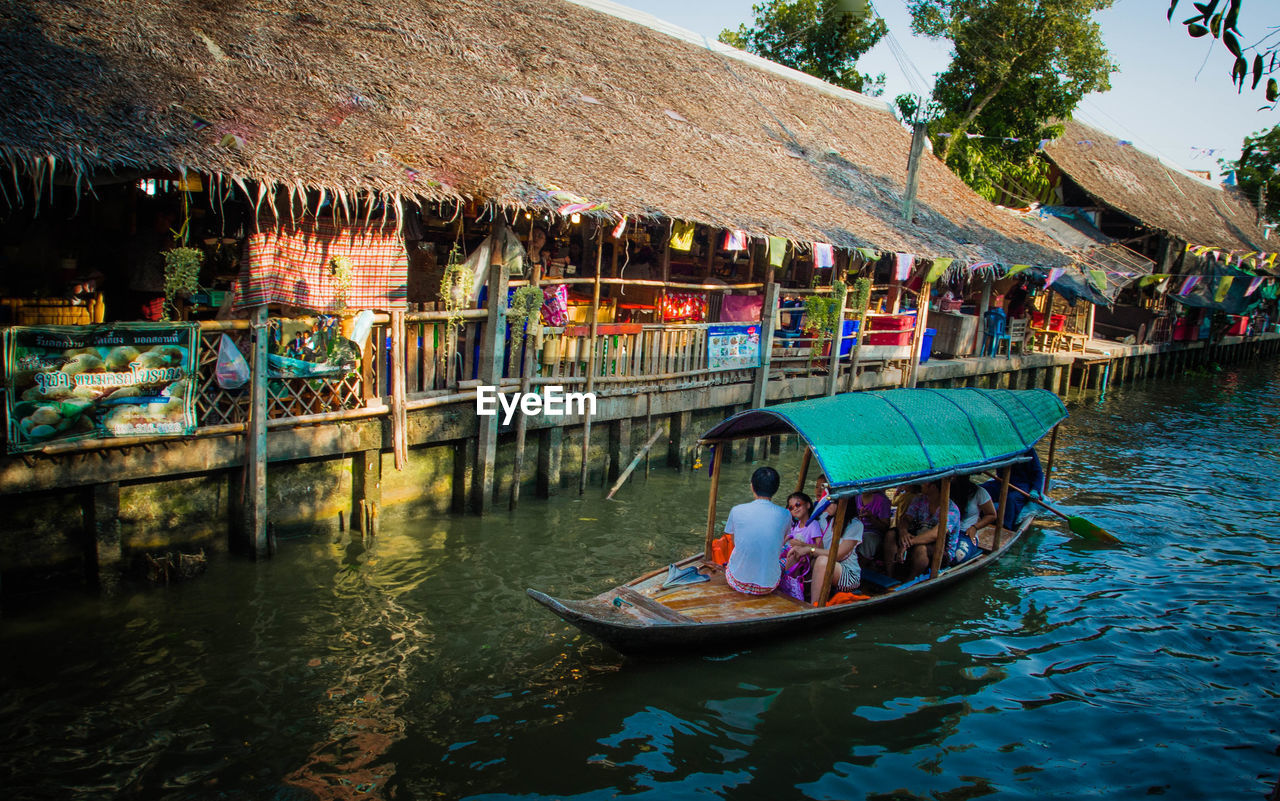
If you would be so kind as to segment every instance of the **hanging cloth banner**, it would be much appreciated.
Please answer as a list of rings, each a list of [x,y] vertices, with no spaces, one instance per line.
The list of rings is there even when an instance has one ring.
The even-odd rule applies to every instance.
[[[620,239],[625,230],[627,225],[627,217],[623,216],[612,232],[612,238],[616,239]]]
[[[670,241],[670,245],[673,250],[687,252],[691,250],[695,227],[693,223],[674,221],[672,225],[672,233]]]
[[[1214,295],[1214,301],[1220,303],[1225,299],[1231,287],[1234,280],[1234,276],[1225,276],[1220,278],[1216,287]]]
[[[1142,287],[1148,286],[1165,280],[1171,276],[1167,274],[1150,274],[1139,279],[1139,286]]]
[[[777,237],[771,236],[768,243],[769,259],[769,266],[776,268],[781,268],[784,263],[788,244],[788,240],[783,237]]]
[[[915,260],[915,256],[911,254],[897,253],[895,256],[895,279],[898,281],[906,281],[910,276]]]
[[[932,265],[925,279],[926,283],[933,283],[939,280],[955,260],[951,258],[940,258],[934,260]]]
[[[878,257],[878,253],[872,248],[865,247],[857,249],[858,254],[865,260],[869,262],[877,261]]]
[[[1178,296],[1185,296],[1189,294],[1199,282],[1203,276],[1188,276],[1183,283],[1182,287],[1178,291]]]
[[[829,268],[834,266],[834,250],[832,244],[813,242],[812,246],[814,265],[817,269]]]
[[[1257,276],[1252,278],[1249,286],[1244,294],[1244,297],[1248,297],[1254,293],[1265,279],[1261,276]]]
[[[1004,277],[1008,277],[1013,276],[1030,269],[1030,265],[1020,264],[1012,266],[1006,273]]]
[[[1065,273],[1065,268],[1051,268],[1046,279],[1045,288],[1049,287]]]
[[[722,249],[726,251],[742,251],[747,249],[747,236],[744,231],[736,230],[730,230],[725,232],[724,243]]]
[[[1102,270],[1094,269],[1090,269],[1088,273],[1090,280],[1097,289],[1101,292],[1105,292],[1107,288],[1107,280],[1106,273]]]
[[[982,261],[970,264],[968,268],[970,272],[976,272],[981,270],[994,268],[994,262],[988,261]]]

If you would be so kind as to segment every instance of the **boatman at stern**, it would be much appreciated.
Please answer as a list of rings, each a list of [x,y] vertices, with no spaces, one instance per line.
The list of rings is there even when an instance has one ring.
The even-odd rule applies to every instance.
[[[765,595],[774,591],[781,580],[781,567],[778,555],[792,521],[789,512],[771,501],[780,486],[780,476],[773,467],[762,467],[753,472],[750,483],[754,501],[732,507],[725,525],[725,532],[733,535],[734,546],[725,573],[727,583],[736,591],[751,595]]]

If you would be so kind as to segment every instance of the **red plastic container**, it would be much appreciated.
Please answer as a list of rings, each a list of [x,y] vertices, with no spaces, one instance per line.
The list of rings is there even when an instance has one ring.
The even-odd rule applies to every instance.
[[[1063,331],[1065,328],[1066,318],[1066,314],[1052,314],[1050,318],[1049,330],[1056,331]],[[1042,313],[1033,311],[1031,315],[1031,323],[1033,327],[1040,328],[1044,328],[1044,316]]]
[[[1248,327],[1248,317],[1244,316],[1232,316],[1232,323],[1226,332],[1226,335],[1233,336],[1242,336],[1246,335]]]
[[[896,315],[879,315],[869,316],[869,331],[912,331],[915,326],[915,316],[911,314],[900,314]]]
[[[872,345],[903,346],[910,346],[913,330],[899,331],[877,331],[871,330],[867,336],[867,344]]]

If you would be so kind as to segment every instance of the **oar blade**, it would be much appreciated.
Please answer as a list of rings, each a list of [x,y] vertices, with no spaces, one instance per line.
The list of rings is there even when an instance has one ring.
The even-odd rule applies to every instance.
[[[1115,544],[1119,544],[1120,540],[1105,530],[1088,520],[1077,516],[1069,516],[1067,521],[1070,531],[1084,538]]]

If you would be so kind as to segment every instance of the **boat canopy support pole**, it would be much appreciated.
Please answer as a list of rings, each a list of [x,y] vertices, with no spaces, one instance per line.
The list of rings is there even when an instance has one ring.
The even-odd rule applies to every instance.
[[[820,590],[815,596],[814,607],[819,608],[823,607],[827,601],[830,593],[842,535],[844,529],[849,500],[848,495],[838,501],[832,529],[832,539],[828,554],[826,565],[821,580]]]
[[[598,324],[601,288],[600,277],[600,265],[602,261],[603,229],[598,224],[595,232],[597,240],[596,269],[593,284],[590,327],[590,341],[587,364],[586,394],[590,396],[594,391],[598,343]],[[592,423],[590,413],[584,410],[584,420],[579,483],[579,495],[585,494],[587,481]]]
[[[1047,493],[1049,490],[1056,449],[1056,443],[1060,422],[1052,428],[1050,439],[1049,451],[1044,472],[1044,483],[1042,493]]]
[[[715,537],[716,508],[721,465],[723,456],[722,443],[715,443],[710,490],[707,511],[707,522],[703,558],[704,562],[709,564],[713,561],[712,552],[712,544]]]
[[[812,449],[806,445],[797,481],[795,492],[803,492],[807,481],[807,477],[812,455]]]
[[[948,538],[947,524],[950,501],[951,479],[949,476],[941,479],[938,515],[937,536],[935,540],[931,566],[931,579],[937,578],[940,574],[941,563],[945,552]]]
[[[998,550],[1003,543],[1005,532],[1004,524],[1006,505],[1009,493],[1012,465],[1006,465],[1001,471],[1000,475],[1001,483],[1001,490],[997,510],[996,531],[994,539],[993,550]]]

